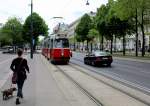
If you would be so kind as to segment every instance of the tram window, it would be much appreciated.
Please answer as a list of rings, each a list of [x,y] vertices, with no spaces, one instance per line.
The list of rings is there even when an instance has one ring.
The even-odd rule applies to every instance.
[[[61,42],[61,40],[60,39],[56,39],[55,42],[55,47],[60,48],[62,47]]]
[[[67,39],[56,39],[55,42],[55,47],[60,48],[64,48],[69,47],[69,43]]]
[[[62,44],[64,48],[69,47],[69,43],[67,39],[66,40],[62,40]]]
[[[50,48],[53,48],[53,40],[52,38],[50,43],[51,43],[50,47],[51,46]]]

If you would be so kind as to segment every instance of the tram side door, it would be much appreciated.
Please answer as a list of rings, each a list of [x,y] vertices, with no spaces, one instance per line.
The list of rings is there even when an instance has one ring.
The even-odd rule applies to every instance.
[[[53,39],[52,39],[50,39],[50,59],[52,59],[53,52],[52,54],[53,51],[54,41]]]

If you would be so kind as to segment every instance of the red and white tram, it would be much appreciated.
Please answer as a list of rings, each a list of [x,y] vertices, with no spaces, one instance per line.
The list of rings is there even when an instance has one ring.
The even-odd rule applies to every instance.
[[[72,58],[72,53],[69,47],[69,42],[68,38],[65,37],[61,35],[57,35],[55,34],[53,35],[52,35],[48,37],[45,39],[44,40],[42,46],[43,44],[42,53],[48,60],[49,60],[53,63],[63,62],[63,63],[67,64],[69,62],[70,58],[71,56]]]

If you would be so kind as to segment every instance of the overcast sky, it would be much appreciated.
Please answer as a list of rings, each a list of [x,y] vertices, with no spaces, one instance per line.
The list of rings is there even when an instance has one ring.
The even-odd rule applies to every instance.
[[[38,13],[46,22],[46,24],[48,24],[50,29],[52,29],[51,27],[58,22],[62,21],[68,24],[69,24],[75,20],[80,17],[85,13],[92,11],[96,11],[97,8],[100,7],[101,4],[104,4],[108,1],[106,0],[89,0],[90,5],[89,6],[85,5],[87,0],[33,0],[33,11]],[[30,13],[30,4],[31,0],[0,0],[0,23],[4,23],[7,21],[8,17],[17,16],[15,17],[21,18],[23,22]],[[63,17],[63,19],[52,19],[52,17]]]

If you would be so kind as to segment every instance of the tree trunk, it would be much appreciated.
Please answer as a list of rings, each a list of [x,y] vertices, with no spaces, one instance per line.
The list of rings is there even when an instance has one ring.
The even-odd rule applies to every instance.
[[[144,27],[144,21],[143,23],[144,19],[143,20],[144,16],[144,11],[142,9],[142,16],[141,25],[142,37],[143,42],[142,43],[142,54],[143,58],[145,54],[145,40]]]
[[[101,50],[105,49],[103,48],[103,44],[104,36],[102,34],[101,45]]]
[[[126,43],[125,39],[125,35],[123,35],[123,56],[125,56]]]
[[[36,44],[34,44],[33,47],[33,53],[36,52]]]
[[[149,38],[149,50],[148,50],[150,53],[150,35]]]
[[[138,24],[137,13],[137,8],[136,11],[136,18],[135,16],[136,22],[136,53],[135,53],[137,57],[138,55],[138,47],[139,49],[138,44],[138,27],[137,22]]]
[[[80,43],[79,41],[77,46],[78,50],[80,50]]]
[[[113,52],[112,53],[113,44],[113,36],[111,39],[111,55]]]
[[[84,48],[85,50],[84,46],[84,42],[83,40],[82,51],[82,53]]]
[[[76,51],[76,47],[75,36],[74,37],[74,51]]]
[[[92,41],[91,44],[91,53],[93,49]]]
[[[87,49],[86,47],[87,51],[88,52],[89,52],[89,48],[88,43],[89,41],[87,39]]]
[[[101,50],[101,43],[100,34],[99,37],[99,50]]]
[[[114,41],[115,39],[114,44],[115,44],[114,47],[114,52],[116,52],[116,35],[113,37],[115,37]]]

